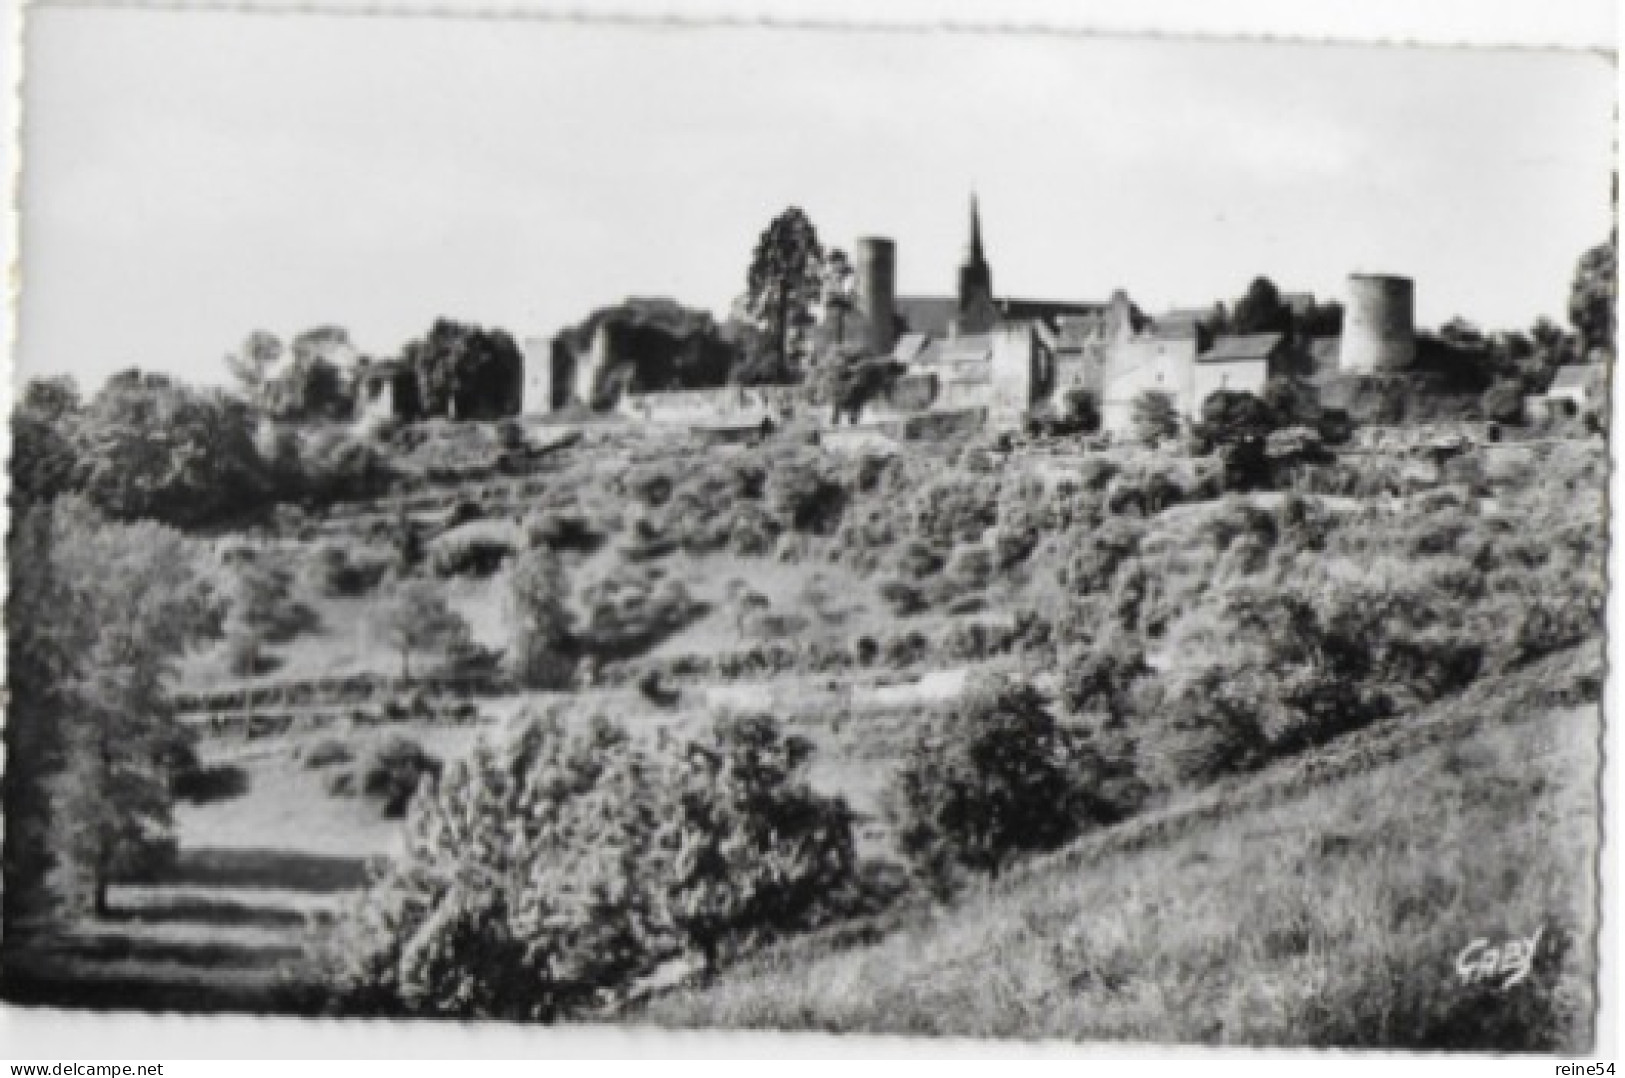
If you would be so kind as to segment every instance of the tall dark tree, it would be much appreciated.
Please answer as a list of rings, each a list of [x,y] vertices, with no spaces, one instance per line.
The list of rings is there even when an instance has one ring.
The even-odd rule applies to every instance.
[[[71,378],[31,379],[25,386],[12,421],[11,497],[14,505],[46,501],[76,488],[79,472],[79,460],[75,439],[82,411],[78,390]]]
[[[257,330],[250,333],[238,351],[226,355],[225,363],[236,379],[243,398],[256,405],[263,405],[267,388],[284,353],[284,345],[278,337],[264,330]]]
[[[1245,296],[1236,303],[1232,317],[1232,332],[1239,334],[1278,332],[1289,332],[1292,327],[1291,311],[1282,300],[1278,288],[1267,278],[1260,277],[1254,280],[1249,287]]]
[[[814,226],[800,207],[790,207],[773,220],[758,241],[747,275],[747,295],[751,313],[768,332],[767,343],[771,356],[787,367],[793,365],[793,336],[812,322],[812,310],[819,298],[823,283],[823,253]]]
[[[284,413],[288,418],[312,418],[341,419],[350,416],[354,405],[349,374],[354,361],[355,352],[346,329],[334,326],[321,326],[302,333],[291,342],[292,362],[288,371],[279,379]]]
[[[47,879],[59,856],[50,801],[51,786],[64,766],[66,747],[64,716],[75,713],[75,701],[70,689],[76,658],[74,637],[65,630],[74,612],[72,594],[56,570],[51,554],[53,539],[51,504],[27,507],[17,516],[6,546],[12,570],[6,607],[8,695],[5,729],[6,768],[0,777],[6,832],[3,848],[5,892],[3,941],[18,942],[27,923],[54,910]]]
[[[1572,286],[1569,305],[1569,318],[1582,339],[1584,355],[1599,349],[1613,352],[1615,338],[1617,259],[1617,240],[1612,235],[1608,241],[1586,252],[1579,261]]]
[[[71,376],[31,378],[24,386],[19,407],[32,413],[42,420],[53,423],[76,416],[82,411],[83,403],[77,383]]]
[[[487,330],[475,325],[439,318],[425,337],[408,343],[401,356],[414,373],[423,413],[428,416],[464,419],[497,418],[517,413],[522,356],[511,335],[500,329]]]
[[[248,405],[222,392],[195,389],[164,376],[131,370],[111,377],[85,410],[74,434],[84,492],[100,510],[119,520],[153,519],[183,527],[201,524],[255,504],[265,490],[263,470],[254,441]]]
[[[45,811],[51,837],[53,900],[63,908],[105,910],[108,883],[161,859],[173,845],[170,814],[173,762],[186,734],[174,719],[166,688],[176,659],[193,642],[218,630],[220,606],[191,542],[174,530],[149,522],[126,525],[106,523],[80,499],[60,499],[50,507],[46,525],[30,520],[30,537],[49,536],[48,550],[27,550],[27,575],[41,574],[48,582],[28,588],[31,598],[49,597],[50,609],[35,609],[26,633],[30,700],[56,702],[51,748],[58,754]]]

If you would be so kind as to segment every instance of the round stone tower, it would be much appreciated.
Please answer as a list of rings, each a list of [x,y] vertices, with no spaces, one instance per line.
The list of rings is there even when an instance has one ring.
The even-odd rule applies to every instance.
[[[1414,286],[1411,279],[1397,276],[1355,274],[1350,276],[1345,306],[1339,360],[1340,369],[1347,372],[1377,372],[1403,370],[1411,365],[1415,357]]]
[[[877,237],[860,237],[856,243],[856,301],[867,328],[866,344],[876,355],[890,355],[895,343],[895,245],[891,239]]]

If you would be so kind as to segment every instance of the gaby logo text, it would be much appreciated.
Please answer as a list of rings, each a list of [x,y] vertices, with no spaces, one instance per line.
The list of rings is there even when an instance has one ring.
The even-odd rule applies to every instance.
[[[1497,946],[1484,938],[1473,939],[1458,955],[1456,966],[1463,985],[1471,985],[1500,978],[1499,988],[1508,989],[1526,979],[1532,971],[1533,962],[1543,930],[1543,925],[1527,938],[1513,938]]]

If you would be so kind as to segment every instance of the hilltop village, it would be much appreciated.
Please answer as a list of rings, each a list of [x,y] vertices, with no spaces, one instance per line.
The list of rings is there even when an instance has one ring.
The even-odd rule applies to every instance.
[[[522,369],[507,410],[532,417],[589,412],[651,422],[673,422],[743,432],[799,415],[813,422],[908,430],[907,420],[950,419],[957,428],[1020,431],[1033,416],[1087,415],[1084,426],[1120,438],[1131,434],[1135,402],[1147,393],[1164,395],[1182,422],[1197,423],[1206,400],[1221,390],[1261,397],[1273,379],[1310,386],[1324,406],[1352,411],[1357,419],[1397,418],[1420,398],[1478,396],[1490,387],[1489,373],[1467,342],[1417,336],[1414,281],[1394,274],[1350,273],[1342,296],[1327,302],[1302,291],[1278,293],[1280,316],[1264,331],[1238,327],[1222,303],[1147,315],[1120,289],[1104,300],[1051,300],[1000,295],[985,249],[980,212],[973,197],[963,255],[953,295],[897,296],[897,243],[881,236],[856,239],[850,293],[822,297],[802,346],[799,385],[639,390],[633,380],[609,377],[633,364],[624,318],[602,317],[585,333],[526,338],[522,345]],[[412,418],[416,389],[404,364],[388,361],[361,370],[355,399],[359,423]],[[1566,366],[1545,393],[1523,394],[1525,416],[1556,407],[1596,407],[1604,369],[1596,356]],[[851,408],[819,408],[817,372],[836,366],[866,364],[883,372]]]
[[[1579,257],[1566,319],[1513,330],[1415,326],[1416,284],[1398,275],[1354,274],[1335,300],[1280,290],[1261,277],[1228,304],[1146,314],[1121,292],[1099,301],[1044,300],[1000,293],[976,205],[947,295],[897,295],[898,244],[876,236],[827,252],[793,207],[763,232],[739,309],[722,320],[665,299],[630,299],[535,340],[443,318],[388,358],[364,360],[341,327],[251,336],[229,358],[230,390],[131,369],[83,395],[70,377],[29,380],[13,417],[5,911],[0,987],[14,1001],[213,1010],[1204,1042],[1579,1051],[1590,1042],[1598,704],[1602,685],[1608,356],[1614,347],[1613,241]],[[1409,973],[1455,969],[1466,931],[1505,922],[1561,940],[1517,992]]]

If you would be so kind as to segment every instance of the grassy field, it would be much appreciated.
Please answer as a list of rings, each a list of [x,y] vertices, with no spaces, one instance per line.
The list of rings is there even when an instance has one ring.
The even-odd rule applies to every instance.
[[[677,552],[658,563],[668,576],[682,582],[699,605],[700,615],[647,651],[653,657],[731,651],[771,639],[750,622],[743,621],[730,597],[744,589],[767,598],[771,612],[793,620],[791,636],[802,642],[838,640],[895,626],[875,596],[875,583],[837,565],[783,562],[768,558],[733,559],[717,555],[693,556]],[[266,646],[267,668],[259,677],[239,678],[227,671],[223,646],[211,645],[188,655],[182,663],[177,687],[182,690],[213,689],[225,684],[272,684],[292,678],[316,678],[365,673],[399,675],[401,657],[385,643],[375,623],[384,597],[379,593],[356,597],[300,595],[313,614],[309,627],[289,640]],[[452,578],[443,582],[446,601],[468,624],[473,641],[500,652],[508,642],[501,577],[480,579]],[[607,549],[570,564],[571,579],[584,580],[615,570],[618,552]],[[422,670],[425,656],[414,656],[414,670]],[[586,611],[576,610],[577,619],[585,621]]]
[[[918,900],[753,954],[712,983],[669,992],[630,1017],[662,1024],[1129,1041],[1579,1050],[1589,1042],[1596,709],[1527,691],[1549,675],[1527,670],[1505,683],[1489,676],[1461,697],[1363,729],[1252,775],[1229,775],[1207,789],[1166,791],[1147,813],[1015,868],[940,909]],[[1067,652],[1040,644],[1017,656],[937,645],[923,657],[833,673],[675,678],[644,693],[631,677],[599,677],[580,691],[478,696],[477,716],[380,722],[385,703],[286,705],[301,723],[253,730],[214,722],[203,704],[186,716],[202,732],[201,763],[231,781],[215,798],[176,806],[177,863],[155,877],[113,887],[111,916],[42,939],[5,963],[12,998],[189,1010],[300,1010],[308,945],[401,834],[375,800],[334,792],[333,775],[352,769],[386,739],[407,736],[441,761],[462,756],[478,735],[498,736],[528,710],[554,711],[571,723],[603,714],[660,751],[727,711],[767,711],[815,746],[810,781],[855,809],[859,853],[868,860],[897,858],[880,809],[882,791],[932,705],[957,696],[977,669],[1013,664],[1032,685],[1053,696]],[[1094,607],[1070,608],[1057,570],[1093,556],[1092,530],[1055,526],[1028,558],[974,589],[975,608],[938,594],[921,614],[892,617],[878,587],[895,569],[856,572],[840,537],[800,535],[760,556],[695,555],[673,545],[657,557],[635,555],[623,539],[564,554],[574,594],[601,577],[656,569],[695,600],[689,620],[628,652],[652,660],[734,653],[774,640],[806,647],[1036,612],[1094,631],[1124,596],[1098,587]],[[1225,573],[1241,573],[1209,534],[1253,511],[1280,511],[1279,493],[1197,500],[1134,521],[1138,564],[1155,583],[1142,605],[1167,622],[1146,652],[1160,676],[1172,676],[1196,653],[1175,630]],[[313,614],[298,634],[267,647],[273,666],[249,685],[401,669],[372,623],[383,598],[301,595]],[[1462,983],[1457,958],[1475,938],[1499,944],[1540,932],[1534,973],[1515,986]],[[439,581],[478,642],[497,650],[508,644],[502,577]],[[1337,517],[1359,516],[1386,556],[1409,548],[1402,501],[1317,497],[1318,507]],[[179,688],[194,691],[239,687],[219,646],[186,657]],[[1368,551],[1355,547],[1314,563],[1320,577],[1367,569]],[[337,739],[351,760],[311,767],[311,750]],[[413,673],[426,673],[434,657],[413,656]]]
[[[939,912],[918,907],[875,939],[857,932],[858,945],[802,946],[765,954],[707,986],[655,1000],[641,1017],[658,1024],[1088,1040],[1577,1051],[1590,1043],[1593,881],[1598,709],[1520,710],[1485,718],[1454,705],[1435,745],[1414,752],[1382,753],[1387,762],[1286,796],[1258,796],[1283,768],[1206,799],[1206,812],[1169,811],[1163,820],[1109,830]],[[1480,937],[1495,945],[1541,932],[1532,975],[1518,985],[1464,984],[1456,966],[1463,948]]]

